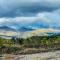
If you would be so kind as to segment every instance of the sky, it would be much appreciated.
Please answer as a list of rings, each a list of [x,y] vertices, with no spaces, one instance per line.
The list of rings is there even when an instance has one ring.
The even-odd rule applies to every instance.
[[[34,29],[45,28],[49,27],[50,28],[55,28],[59,29],[60,27],[60,0],[0,0],[0,26],[8,26],[15,29],[18,29],[22,27],[25,27]]]

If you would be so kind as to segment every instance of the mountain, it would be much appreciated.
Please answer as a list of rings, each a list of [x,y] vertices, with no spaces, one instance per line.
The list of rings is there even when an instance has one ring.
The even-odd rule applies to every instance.
[[[49,28],[49,25],[45,24],[47,23],[36,21],[38,22],[34,22],[26,25],[21,25],[19,28],[19,25],[17,30],[22,32],[31,31],[38,29],[46,28],[44,29]]]
[[[35,30],[35,29],[27,27],[24,27],[24,26],[20,28],[19,27],[18,31],[23,32]]]
[[[7,26],[0,26],[0,30],[9,31],[14,31],[16,30],[12,28]]]
[[[9,23],[4,26],[0,26],[0,29],[7,30],[11,31],[10,30],[14,31],[14,30],[22,32],[30,31],[38,29],[46,29],[51,28],[56,29],[60,29],[60,25],[56,26],[58,25],[54,24],[56,25],[50,24],[47,22],[42,20],[36,19],[38,20],[28,23],[23,23],[25,22],[21,23]]]
[[[47,22],[41,21],[36,21],[32,23],[31,24],[32,27],[41,28],[39,29],[44,28],[49,28],[49,24],[45,23]]]
[[[14,28],[10,26],[0,26],[0,30],[9,31],[16,31],[23,32],[35,30],[32,28],[31,28],[24,26],[20,27],[17,29]]]
[[[60,31],[60,30],[54,29],[48,28],[50,29],[46,28],[48,29],[40,29],[29,31],[24,32],[23,35],[21,32],[20,35],[23,39],[24,38],[35,36],[45,36],[56,35],[54,34],[58,35]]]
[[[32,30],[27,28],[23,28],[22,27],[23,31],[22,32],[20,28],[20,31],[12,31],[15,29],[12,29],[6,26],[2,26],[4,27],[0,27],[1,33],[0,31],[0,35],[5,36],[13,36],[21,38],[26,38],[34,36],[45,36],[58,35],[59,34],[60,36],[60,30],[48,28],[45,29],[45,28],[33,30],[32,28]],[[25,30],[26,29],[26,32]],[[3,30],[3,31],[2,32],[2,30]],[[29,30],[30,30],[30,31],[29,32]]]
[[[38,29],[41,28],[39,29],[44,28],[49,28],[49,24],[48,24],[45,22],[41,20],[41,21],[38,20],[30,23],[23,23],[25,22],[21,23],[8,23],[4,26],[1,26],[0,28],[3,27],[3,29],[7,29],[5,28],[9,29],[7,28],[12,29],[13,29],[17,31],[22,31],[22,32],[36,30],[34,29]]]

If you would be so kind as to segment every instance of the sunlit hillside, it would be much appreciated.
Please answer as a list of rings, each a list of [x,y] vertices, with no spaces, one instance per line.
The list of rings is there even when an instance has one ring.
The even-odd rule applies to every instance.
[[[59,33],[60,31],[60,30],[54,29],[49,29],[51,28],[47,29],[38,29],[30,31],[23,32],[17,31],[18,32],[14,31],[4,31],[4,30],[0,32],[0,36],[11,36],[12,37],[13,36],[23,38],[25,38],[33,36],[46,36],[50,35],[46,33],[53,33],[51,34],[55,33]]]

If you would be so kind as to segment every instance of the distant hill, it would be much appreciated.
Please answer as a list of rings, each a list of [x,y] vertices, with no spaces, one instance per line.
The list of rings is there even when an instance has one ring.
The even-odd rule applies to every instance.
[[[59,34],[60,36],[60,30],[51,28],[43,28],[35,29],[31,27],[27,27],[25,26],[21,27],[18,29],[17,30],[8,26],[0,26],[0,35],[6,36],[4,35],[9,36],[14,36],[18,37],[25,38],[33,36],[44,36],[57,35]]]
[[[35,30],[36,29],[26,27],[22,27],[18,29],[18,31],[23,32]]]
[[[22,35],[23,38],[34,36],[45,36],[56,35],[60,34],[60,30],[54,29],[49,29],[51,28],[47,29],[38,29],[30,31],[27,31],[22,34],[21,32],[20,35]]]
[[[12,28],[7,26],[0,26],[0,30],[9,31],[14,31],[16,30]]]

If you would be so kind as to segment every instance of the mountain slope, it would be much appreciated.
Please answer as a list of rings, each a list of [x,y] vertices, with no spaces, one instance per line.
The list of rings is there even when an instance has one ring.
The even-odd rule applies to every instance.
[[[7,26],[0,26],[0,30],[9,31],[14,31],[16,30],[12,28]]]
[[[53,29],[36,29],[38,30],[28,31],[24,33],[23,34],[21,37],[25,38],[33,36],[47,36],[52,35],[56,33],[60,33],[60,30],[55,29],[57,30]],[[21,33],[20,32],[20,34],[21,34]]]

